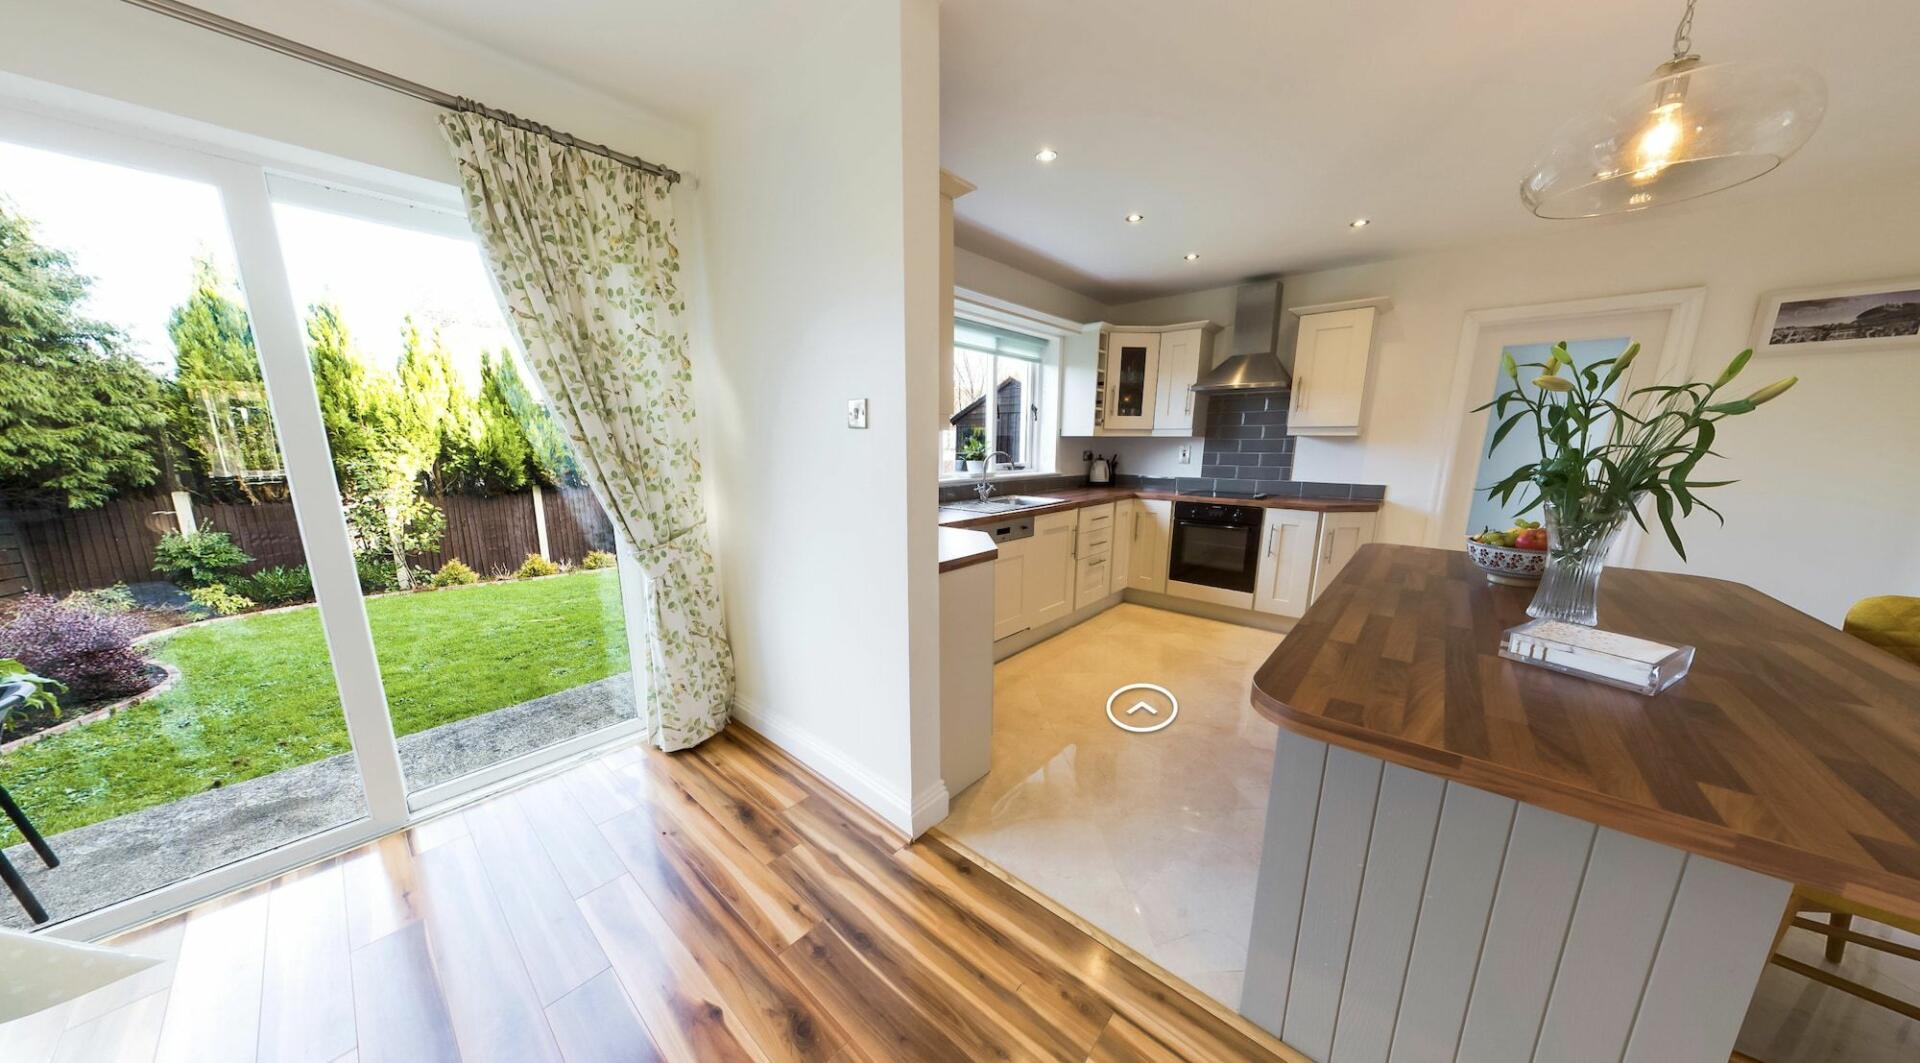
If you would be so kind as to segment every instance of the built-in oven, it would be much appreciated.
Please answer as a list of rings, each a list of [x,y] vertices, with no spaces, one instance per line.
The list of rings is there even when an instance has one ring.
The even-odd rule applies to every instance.
[[[1178,502],[1174,504],[1168,575],[1168,595],[1251,609],[1257,573],[1258,550],[1263,514],[1261,507],[1214,503]]]

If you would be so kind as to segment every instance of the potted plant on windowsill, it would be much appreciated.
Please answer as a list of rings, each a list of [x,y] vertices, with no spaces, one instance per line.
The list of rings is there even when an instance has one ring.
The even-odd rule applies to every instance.
[[[1517,514],[1541,507],[1548,535],[1548,556],[1541,584],[1526,612],[1533,617],[1590,626],[1597,624],[1597,590],[1605,557],[1629,517],[1646,530],[1639,504],[1651,495],[1660,525],[1679,557],[1687,558],[1674,521],[1699,506],[1724,520],[1719,511],[1697,497],[1697,491],[1734,482],[1693,480],[1694,469],[1712,452],[1718,421],[1750,412],[1794,386],[1798,378],[1786,377],[1739,399],[1720,399],[1717,394],[1739,374],[1754,353],[1749,349],[1737,355],[1715,381],[1637,388],[1616,403],[1609,394],[1640,351],[1637,342],[1615,357],[1576,367],[1564,341],[1554,346],[1545,362],[1521,363],[1503,353],[1502,369],[1512,385],[1481,408],[1501,419],[1489,443],[1489,455],[1522,421],[1530,419],[1538,440],[1539,459],[1525,464],[1485,490],[1505,506],[1522,487],[1531,486],[1535,495]],[[1533,371],[1530,389],[1521,385],[1522,370]]]
[[[970,435],[962,445],[959,456],[965,462],[965,471],[971,474],[984,473],[986,465],[986,442],[980,435]]]

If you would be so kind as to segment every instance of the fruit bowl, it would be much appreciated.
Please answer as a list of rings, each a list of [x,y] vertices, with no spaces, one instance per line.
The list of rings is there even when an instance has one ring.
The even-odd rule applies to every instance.
[[[1524,549],[1485,544],[1468,537],[1467,552],[1475,564],[1485,572],[1489,581],[1498,584],[1523,586],[1537,584],[1544,574],[1548,552],[1543,549]]]

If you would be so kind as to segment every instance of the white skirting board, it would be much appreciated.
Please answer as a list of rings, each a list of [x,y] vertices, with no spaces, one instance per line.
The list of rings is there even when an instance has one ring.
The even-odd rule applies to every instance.
[[[1422,1063],[1453,1060],[1623,1063],[1723,1063],[1728,1058],[1791,890],[1787,883],[1283,731],[1276,752],[1241,1012],[1310,1058],[1323,1063]]]

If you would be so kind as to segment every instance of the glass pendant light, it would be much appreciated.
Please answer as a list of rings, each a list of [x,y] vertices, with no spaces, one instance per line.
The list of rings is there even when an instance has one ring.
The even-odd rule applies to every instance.
[[[1690,35],[1696,0],[1689,0],[1674,36],[1672,58],[1655,69],[1642,85],[1598,114],[1563,125],[1520,186],[1521,199],[1536,216],[1552,219],[1582,218],[1635,211],[1694,198],[1741,184],[1770,172],[1808,141],[1825,113],[1826,91],[1823,79],[1809,68],[1706,62],[1692,52]]]

